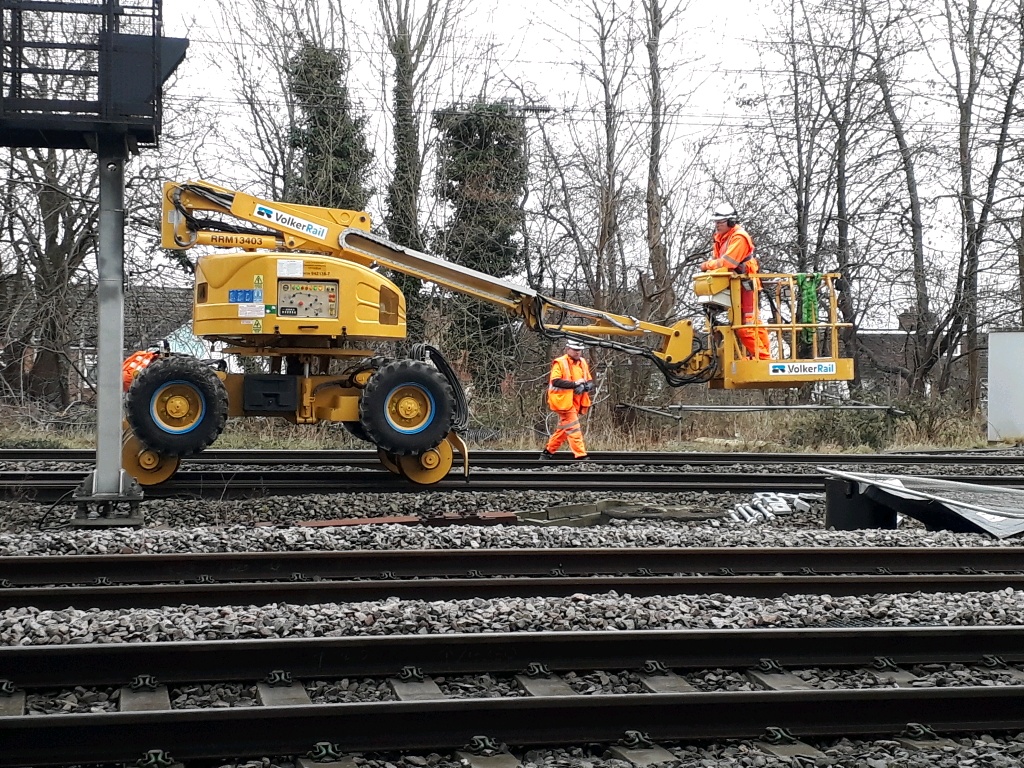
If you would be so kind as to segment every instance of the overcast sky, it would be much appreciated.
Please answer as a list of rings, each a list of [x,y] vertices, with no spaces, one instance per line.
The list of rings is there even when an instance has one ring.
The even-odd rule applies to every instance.
[[[494,0],[470,4],[472,19],[466,27],[467,56],[473,56],[491,46],[496,50],[492,82],[510,78],[538,94],[555,109],[582,109],[593,106],[582,92],[579,73],[571,65],[581,54],[559,32],[577,40],[583,35],[572,33],[574,23],[567,15],[560,19],[555,4],[541,0]],[[759,65],[754,43],[764,38],[762,17],[757,14],[753,0],[691,0],[685,15],[687,32],[675,51],[696,62],[675,73],[666,88],[679,91],[702,84],[678,119],[681,127],[718,122],[722,115],[735,116],[734,100],[744,79]],[[197,3],[193,0],[164,0],[164,23],[167,36],[188,36],[191,40],[190,52],[178,73],[194,89],[218,88],[224,83],[209,81],[204,54],[210,54],[216,32],[214,2]],[[355,24],[364,24],[377,11],[371,2],[354,14]],[[749,42],[749,47],[737,55],[735,43],[725,40]],[[358,99],[362,83],[353,82],[353,95]],[[373,96],[380,90],[375,83],[365,85]],[[638,67],[647,63],[642,51],[638,53]],[[353,59],[364,53],[353,43]],[[363,99],[363,108],[374,107]]]

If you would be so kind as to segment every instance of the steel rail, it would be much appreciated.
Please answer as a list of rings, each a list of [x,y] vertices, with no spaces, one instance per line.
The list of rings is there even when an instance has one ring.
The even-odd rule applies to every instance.
[[[385,600],[392,597],[423,601],[485,599],[508,597],[567,597],[577,593],[598,594],[613,592],[639,597],[675,595],[719,594],[768,598],[802,594],[825,594],[846,596],[924,592],[991,592],[1005,589],[1024,590],[1024,574],[966,574],[962,575],[724,576],[630,576],[416,579],[364,581],[263,582],[63,587],[20,587],[0,589],[0,608],[64,609],[68,607],[106,609],[155,608],[183,605],[221,606],[281,603],[300,604],[338,603]]]
[[[1024,547],[922,547],[766,548],[762,547],[656,548],[620,548],[584,548],[379,550],[17,556],[0,557],[0,582],[4,587],[58,585],[147,584],[183,581],[236,582],[264,580],[363,579],[390,579],[521,576],[713,574],[726,577],[735,574],[952,574],[974,572],[1024,573]]]
[[[271,671],[283,670],[295,680],[397,676],[405,666],[415,666],[427,675],[520,673],[535,661],[553,672],[640,669],[653,660],[670,669],[749,668],[768,658],[789,669],[812,667],[869,667],[882,656],[901,666],[932,663],[986,664],[986,657],[998,657],[1007,664],[1024,662],[1024,627],[918,627],[788,628],[711,630],[585,631],[410,635],[316,638],[124,643],[0,647],[0,678],[22,688],[126,685],[137,676],[148,675],[163,684],[264,680]]]
[[[760,737],[771,726],[785,728],[799,738],[898,733],[910,722],[925,723],[938,732],[1024,730],[1024,698],[1015,687],[968,687],[957,688],[726,692],[444,700],[94,714],[0,717],[0,767],[37,766],[77,763],[133,763],[158,748],[173,760],[246,755],[305,755],[319,742],[328,742],[341,752],[419,751],[461,748],[481,733],[511,745],[558,745],[616,741],[628,730],[640,730],[656,741]]]
[[[781,492],[822,492],[825,486],[825,475],[817,473],[771,473],[739,476],[735,473],[623,472],[605,472],[582,469],[577,472],[489,471],[473,473],[468,480],[454,473],[432,486],[416,486],[386,471],[361,470],[308,472],[269,469],[265,471],[181,471],[164,484],[146,487],[147,498],[247,498],[274,495],[299,495],[311,493],[461,491],[553,490],[564,491],[568,483],[578,483],[582,477],[588,490],[630,492],[677,492],[710,490],[720,492],[772,491]],[[85,477],[81,472],[9,472],[0,472],[0,496],[50,502],[69,498]],[[947,480],[993,487],[1024,488],[1024,478],[1017,476],[930,476],[930,479]]]
[[[823,454],[807,453],[709,452],[656,452],[595,451],[590,454],[594,462],[633,465],[763,465],[786,464],[930,465],[935,464],[1024,466],[1024,454],[958,453]],[[232,464],[247,465],[282,465],[297,464],[327,466],[337,465],[372,468],[380,466],[376,451],[362,450],[336,450],[210,449],[183,460],[186,465]],[[0,462],[44,462],[93,463],[96,451],[89,449],[15,449],[0,449]],[[538,465],[537,451],[511,451],[473,450],[472,461],[476,467],[529,467]]]

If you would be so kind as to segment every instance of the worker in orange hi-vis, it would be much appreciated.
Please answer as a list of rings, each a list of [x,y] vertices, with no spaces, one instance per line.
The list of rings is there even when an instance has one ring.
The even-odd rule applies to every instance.
[[[155,359],[157,355],[156,351],[152,349],[135,352],[124,361],[122,371],[123,391],[127,392],[134,380],[144,368],[145,368]]]
[[[729,270],[738,274],[751,276],[750,280],[743,280],[741,286],[741,299],[742,325],[753,326],[758,323],[757,295],[760,288],[760,282],[756,275],[759,271],[759,263],[754,254],[755,248],[751,237],[739,223],[739,218],[734,206],[722,202],[714,211],[712,218],[715,228],[713,239],[713,257],[701,264],[701,271]],[[762,327],[736,328],[736,335],[750,356],[756,359],[771,359],[767,329]]]
[[[567,440],[574,456],[574,460],[585,460],[589,458],[584,442],[580,419],[591,407],[590,393],[593,389],[593,379],[587,361],[581,357],[585,346],[581,341],[569,340],[566,344],[566,353],[553,361],[549,378],[548,393],[548,405],[559,417],[558,426],[548,441],[540,459],[551,459],[562,444]]]

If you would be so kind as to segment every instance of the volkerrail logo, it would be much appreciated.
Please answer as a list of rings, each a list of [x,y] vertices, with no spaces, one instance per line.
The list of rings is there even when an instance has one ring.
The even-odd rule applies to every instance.
[[[771,363],[769,367],[769,374],[772,376],[819,375],[832,375],[836,373],[836,362],[795,362],[793,363]]]
[[[255,215],[266,219],[280,226],[320,239],[326,238],[328,231],[327,227],[319,225],[313,223],[258,203],[255,207]]]

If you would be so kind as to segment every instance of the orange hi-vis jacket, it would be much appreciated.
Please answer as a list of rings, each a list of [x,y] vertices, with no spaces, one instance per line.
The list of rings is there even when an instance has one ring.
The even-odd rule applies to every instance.
[[[151,351],[138,351],[127,358],[123,363],[122,372],[123,389],[126,393],[131,385],[135,377],[155,359],[157,355]]]
[[[759,264],[754,254],[755,249],[751,236],[738,224],[721,234],[716,232],[713,237],[713,258],[706,261],[700,266],[703,271],[710,271],[724,269],[742,274],[756,274],[759,270]]]
[[[754,255],[754,246],[751,236],[739,225],[735,225],[723,233],[714,233],[713,257],[702,264],[701,269],[705,271],[723,270],[745,275],[751,278],[742,280],[740,288],[741,310],[741,325],[758,325],[758,292],[762,287],[761,282],[756,276],[759,272],[759,264]],[[758,359],[770,359],[770,353],[768,332],[764,327],[757,328],[737,328],[736,335],[749,356]]]
[[[553,382],[557,379],[562,379],[573,382],[580,380],[589,382],[593,379],[586,359],[572,360],[567,354],[557,358],[553,362],[549,378],[548,399],[548,406],[555,411],[566,411],[574,407],[581,414],[585,414],[591,403],[590,393],[585,391],[581,394],[576,394],[574,389],[563,389],[554,386]]]

